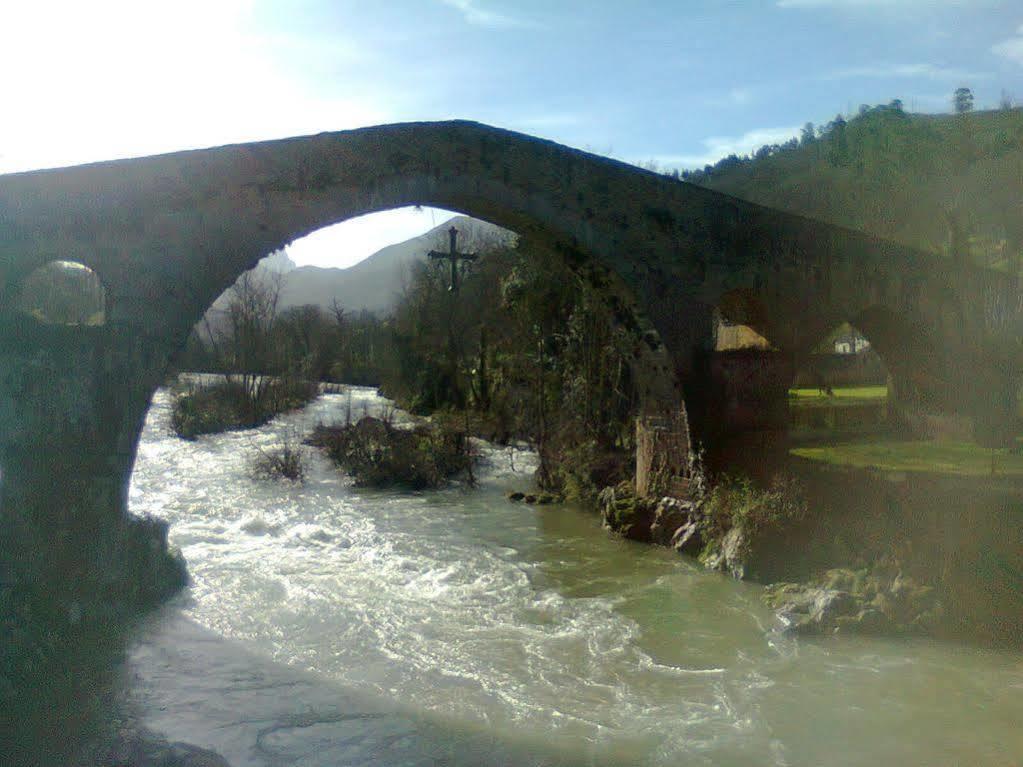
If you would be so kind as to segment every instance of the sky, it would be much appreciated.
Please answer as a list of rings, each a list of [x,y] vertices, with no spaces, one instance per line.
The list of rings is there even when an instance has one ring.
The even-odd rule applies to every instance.
[[[695,167],[795,135],[805,122],[823,123],[859,107],[900,98],[909,111],[947,111],[955,87],[972,88],[978,108],[995,107],[1005,94],[1023,104],[1023,0],[372,0],[177,0],[173,3],[133,0],[39,0],[5,4],[0,36],[0,64],[6,73],[0,139],[0,173],[405,121],[465,118],[517,130],[631,162],[665,168]],[[294,244],[288,251],[296,263],[346,267],[391,242],[404,240],[444,221],[445,212],[410,209],[348,222]]]

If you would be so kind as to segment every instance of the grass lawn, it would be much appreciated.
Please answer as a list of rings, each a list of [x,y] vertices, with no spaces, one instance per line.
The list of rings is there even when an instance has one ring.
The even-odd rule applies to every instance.
[[[887,398],[887,386],[863,386],[861,387],[839,387],[833,389],[833,396],[826,395],[816,388],[806,388],[790,389],[788,393],[790,406],[797,408],[808,408],[854,406],[868,404],[879,404]]]
[[[927,441],[879,440],[880,441],[839,444],[827,446],[794,448],[792,455],[833,464],[860,468],[871,467],[887,471],[936,473],[962,476],[991,477],[992,451],[994,455],[996,477],[1023,477],[1023,455],[1004,449],[992,450],[968,443],[954,443]]]

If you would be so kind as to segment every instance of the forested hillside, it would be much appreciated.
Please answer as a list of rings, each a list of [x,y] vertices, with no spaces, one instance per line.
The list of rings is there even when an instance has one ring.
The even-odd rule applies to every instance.
[[[1023,247],[1023,110],[1014,107],[973,113],[969,102],[960,104],[958,114],[909,114],[897,100],[885,105],[861,107],[858,115],[847,120],[841,116],[819,129],[808,123],[800,136],[782,145],[766,145],[748,157],[731,156],[701,170],[681,173],[685,180],[752,201],[880,235],[933,252],[949,255],[955,250],[981,264],[1016,270]]]

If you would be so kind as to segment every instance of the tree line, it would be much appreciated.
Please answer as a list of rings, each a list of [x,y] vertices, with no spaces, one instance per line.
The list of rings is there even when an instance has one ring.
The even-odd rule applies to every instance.
[[[973,93],[963,86],[952,95],[953,114],[919,114],[907,112],[899,98],[880,105],[862,105],[854,116],[838,115],[822,127],[806,122],[799,136],[782,143],[768,144],[745,156],[733,154],[701,169],[670,172],[673,177],[757,202],[900,241],[916,248],[1019,274],[1023,261],[1023,218],[1019,192],[1023,168],[1023,113],[1005,93],[997,110],[975,111]]]
[[[279,301],[286,274],[257,268],[244,273],[193,329],[175,365],[178,370],[198,370],[241,376],[249,386],[266,377],[285,376],[328,382],[343,382],[358,385],[379,385],[389,347],[389,332],[383,320],[368,312],[352,313],[336,302],[328,309],[313,304],[281,308]]]
[[[258,396],[261,383],[277,376],[378,386],[384,394],[415,414],[457,414],[477,433],[501,444],[520,439],[537,447],[541,458],[540,481],[545,488],[581,498],[630,475],[633,444],[633,419],[639,403],[632,351],[638,340],[635,332],[619,325],[603,291],[532,242],[519,242],[483,244],[478,261],[463,266],[458,292],[452,291],[447,267],[423,261],[413,264],[393,313],[382,318],[366,313],[352,315],[337,303],[328,310],[318,306],[278,307],[283,276],[259,270],[244,274],[229,291],[225,302],[196,326],[178,363],[178,368],[229,373]]]
[[[516,245],[490,248],[468,269],[458,294],[451,290],[446,273],[428,264],[418,264],[391,320],[394,367],[384,374],[384,391],[414,411],[462,410],[471,412],[485,435],[498,442],[521,438],[537,446],[541,461],[538,480],[543,488],[583,498],[631,473],[634,419],[639,402],[632,350],[638,342],[636,332],[617,323],[606,294],[541,246],[522,238]]]

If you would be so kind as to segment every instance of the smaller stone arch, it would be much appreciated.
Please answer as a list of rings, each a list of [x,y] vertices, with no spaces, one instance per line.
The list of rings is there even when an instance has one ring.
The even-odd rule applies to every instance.
[[[87,266],[79,262],[64,260],[53,260],[31,272],[22,282],[14,306],[17,311],[47,325],[80,326],[100,326],[105,324],[107,312],[106,289],[98,275]]]
[[[905,401],[918,401],[932,407],[945,405],[950,399],[943,361],[942,351],[925,328],[915,326],[887,307],[881,306],[871,306],[849,318],[849,322],[861,331],[877,351],[891,375],[895,395]]]
[[[715,309],[715,350],[720,352],[747,349],[773,350],[768,310],[762,299],[752,290],[740,288],[728,291],[718,299]]]
[[[842,320],[825,332],[814,347],[797,359],[789,395],[791,432],[794,438],[832,438],[883,432],[891,427],[888,391],[891,380],[887,365],[870,337],[854,323]]]

